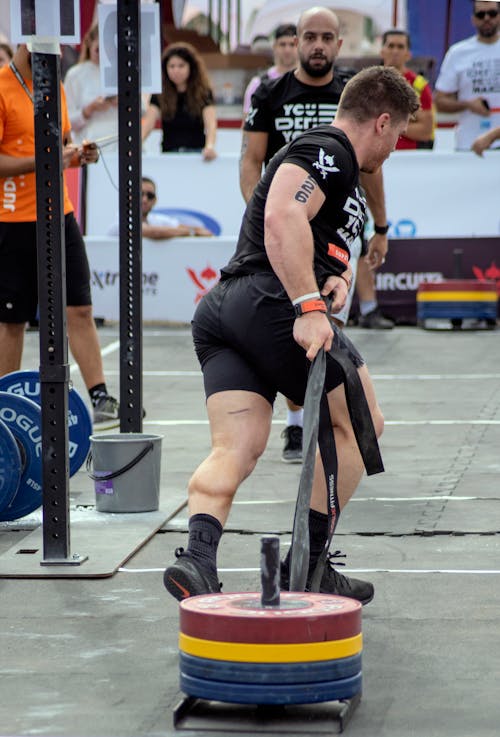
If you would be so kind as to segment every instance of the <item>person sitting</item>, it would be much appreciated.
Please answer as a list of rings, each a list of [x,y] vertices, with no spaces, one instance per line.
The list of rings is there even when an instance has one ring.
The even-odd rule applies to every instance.
[[[201,151],[204,161],[210,161],[217,157],[215,146],[217,123],[214,97],[204,62],[195,49],[188,43],[177,43],[169,46],[162,55],[163,87],[162,95],[153,95],[143,121],[143,140],[145,140],[157,122],[161,121],[163,130],[162,152],[192,152]]]
[[[152,212],[154,206],[157,200],[156,190],[156,186],[153,180],[148,177],[142,177],[141,186],[142,237],[154,240],[161,240],[165,239],[189,236],[203,236],[208,237],[214,235],[211,231],[202,226],[196,226],[180,223],[178,219],[172,217],[162,213]],[[115,222],[108,230],[107,235],[112,236],[119,236],[119,223]]]

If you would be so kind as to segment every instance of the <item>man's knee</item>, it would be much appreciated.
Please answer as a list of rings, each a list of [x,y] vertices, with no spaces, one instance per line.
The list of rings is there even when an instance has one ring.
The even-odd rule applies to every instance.
[[[79,306],[68,306],[67,313],[69,321],[73,320],[78,321],[93,321],[93,316],[92,305],[81,305]]]
[[[265,444],[261,445],[254,444],[245,448],[229,448],[217,447],[213,449],[209,457],[198,468],[191,477],[188,486],[188,494],[200,493],[208,497],[232,499],[239,486],[251,473],[265,448]]]

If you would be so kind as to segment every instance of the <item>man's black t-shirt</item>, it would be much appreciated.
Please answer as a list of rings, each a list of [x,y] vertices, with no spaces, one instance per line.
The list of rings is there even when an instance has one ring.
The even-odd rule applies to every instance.
[[[325,195],[326,199],[316,216],[310,222],[314,243],[314,271],[320,289],[329,275],[338,275],[345,271],[350,244],[361,234],[366,216],[366,202],[359,188],[359,169],[353,148],[347,137],[341,130],[330,125],[323,125],[301,135],[279,151],[272,159],[249,202],[243,218],[236,250],[228,265],[221,270],[221,279],[250,274],[273,271],[264,247],[264,213],[267,195],[273,178],[281,163],[293,163],[312,176]]]
[[[265,132],[269,134],[268,145],[265,160],[266,165],[275,153],[283,146],[305,131],[322,124],[330,124],[335,116],[340,98],[346,79],[337,75],[327,85],[315,86],[307,85],[297,80],[294,71],[289,71],[276,80],[262,82],[253,95],[251,105],[244,124],[244,130],[250,132]]]
[[[163,138],[162,139],[162,152],[176,151],[180,148],[199,150],[204,149],[205,143],[204,121],[201,114],[195,117],[187,108],[186,101],[186,93],[178,93],[177,109],[175,115],[172,119],[162,119]],[[155,105],[161,110],[161,104],[159,95],[153,95],[150,102]],[[208,92],[204,107],[214,104],[212,93]]]

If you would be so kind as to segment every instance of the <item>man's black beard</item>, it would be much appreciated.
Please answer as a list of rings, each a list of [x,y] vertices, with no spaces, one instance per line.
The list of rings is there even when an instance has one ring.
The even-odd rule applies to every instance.
[[[498,28],[493,26],[490,28],[484,29],[478,31],[479,37],[486,38],[491,38],[497,34]]]
[[[324,64],[320,67],[314,66],[313,67],[307,59],[301,59],[301,65],[303,69],[310,77],[319,78],[325,77],[329,74],[332,69],[333,65],[333,60],[331,61],[325,60]]]

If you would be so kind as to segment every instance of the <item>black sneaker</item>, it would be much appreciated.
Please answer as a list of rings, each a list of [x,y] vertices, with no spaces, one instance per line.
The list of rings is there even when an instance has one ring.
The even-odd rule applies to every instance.
[[[118,426],[120,418],[119,411],[119,403],[115,398],[109,395],[101,394],[93,407],[93,426],[96,431],[110,429]]]
[[[378,307],[365,315],[360,315],[359,317],[358,324],[360,327],[377,330],[390,329],[394,329],[394,323],[392,320],[385,318]]]
[[[320,593],[337,595],[355,599],[364,605],[370,602],[374,596],[374,588],[372,583],[348,577],[339,573],[335,570],[334,565],[346,565],[332,559],[346,556],[337,551],[328,554],[320,586]],[[289,569],[282,561],[281,566],[281,582],[280,586],[282,590],[289,590]],[[306,584],[306,591],[308,591],[312,575],[311,571]]]
[[[288,463],[302,463],[302,446],[303,428],[297,425],[293,425],[285,428],[281,434],[281,437],[285,438],[285,443],[282,455],[282,461]]]
[[[169,593],[175,598],[180,601],[189,597],[209,593],[220,593],[221,585],[215,576],[211,576],[209,571],[201,566],[199,562],[195,560],[189,552],[185,552],[183,548],[179,548],[175,550],[175,554],[177,561],[166,569],[164,573],[164,584]]]

